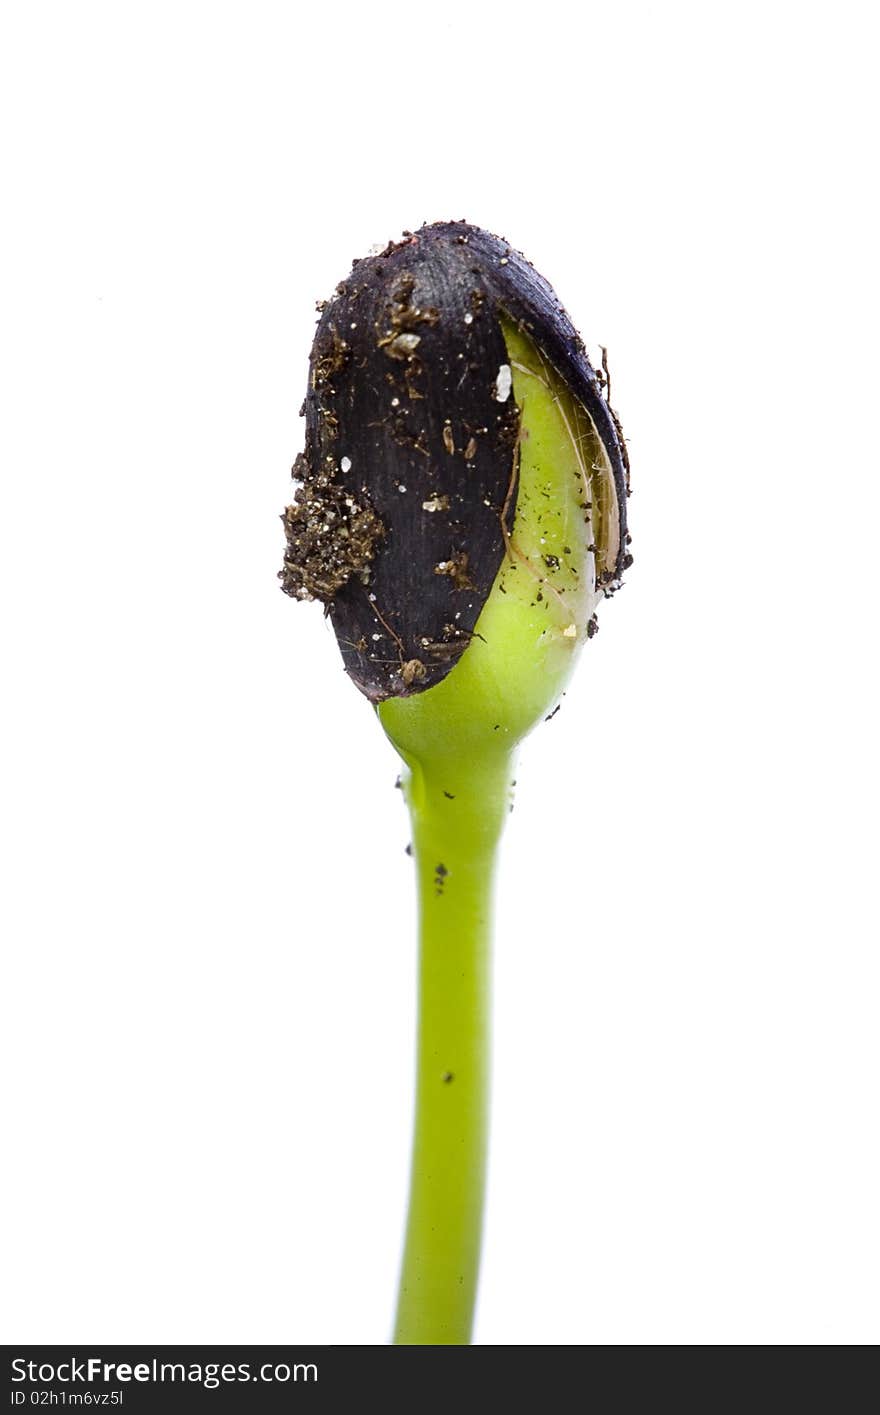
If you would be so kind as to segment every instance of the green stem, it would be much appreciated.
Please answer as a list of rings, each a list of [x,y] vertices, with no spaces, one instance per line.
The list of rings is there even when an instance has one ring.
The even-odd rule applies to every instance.
[[[394,1342],[398,1344],[467,1344],[470,1340],[479,1268],[484,1198],[489,1093],[492,896],[497,847],[509,806],[513,755],[499,745],[471,760],[454,755],[430,762],[410,760],[405,789],[413,824],[413,851],[417,869],[420,921],[419,1008],[416,1108],[409,1209]]]

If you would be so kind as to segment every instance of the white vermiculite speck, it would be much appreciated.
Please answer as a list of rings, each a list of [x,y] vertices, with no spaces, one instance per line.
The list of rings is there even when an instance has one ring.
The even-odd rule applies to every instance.
[[[509,365],[503,364],[499,368],[495,384],[495,399],[500,402],[506,402],[511,393],[512,385],[512,373]]]

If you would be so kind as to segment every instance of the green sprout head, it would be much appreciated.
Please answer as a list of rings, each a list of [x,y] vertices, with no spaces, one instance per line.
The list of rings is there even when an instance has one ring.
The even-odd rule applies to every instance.
[[[421,914],[421,963],[418,1096],[412,1186],[396,1340],[441,1345],[469,1341],[479,1255],[486,1125],[489,920],[495,849],[507,811],[516,745],[559,701],[582,645],[596,631],[596,604],[616,589],[630,560],[626,524],[628,465],[619,423],[607,400],[607,379],[593,370],[574,327],[547,282],[508,243],[463,222],[426,226],[355,266],[322,311],[311,355],[304,452],[293,466],[298,488],[284,518],[287,541],[281,587],[294,598],[322,600],[333,625],[347,672],[376,707],[382,726],[406,763],[404,787],[412,816]]]

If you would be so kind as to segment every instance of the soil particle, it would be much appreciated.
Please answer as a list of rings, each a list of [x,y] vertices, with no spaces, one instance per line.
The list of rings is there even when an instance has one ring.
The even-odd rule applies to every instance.
[[[329,605],[337,592],[354,577],[366,585],[377,548],[385,533],[383,525],[363,496],[357,498],[335,479],[329,467],[311,478],[304,457],[299,456],[291,473],[300,484],[282,517],[287,544],[280,577],[284,592],[299,600],[317,599]]]

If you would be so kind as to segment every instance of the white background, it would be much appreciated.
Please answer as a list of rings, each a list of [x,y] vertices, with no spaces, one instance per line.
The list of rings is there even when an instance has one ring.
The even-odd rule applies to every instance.
[[[876,534],[878,530],[875,71],[868,4],[270,4],[155,3],[7,4],[2,37],[2,588],[4,891],[4,1341],[384,1343],[390,1328],[408,1169],[414,1015],[414,903],[394,754],[346,677],[319,608],[285,600],[275,580],[315,309],[359,255],[422,221],[461,216],[508,236],[551,279],[594,353],[606,343],[633,464],[634,569],[587,650],[562,712],[526,745],[505,849],[497,934],[494,1132],[485,1259],[476,1340],[493,1344],[860,1344],[878,1340]]]

